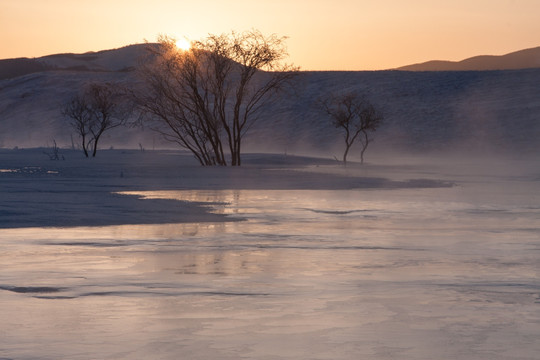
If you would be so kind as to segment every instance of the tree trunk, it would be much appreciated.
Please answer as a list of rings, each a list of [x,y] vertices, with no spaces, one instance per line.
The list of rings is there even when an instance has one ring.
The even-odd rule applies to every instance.
[[[97,148],[98,144],[99,136],[95,138],[93,144],[93,150],[92,157],[95,157],[97,152]]]
[[[346,148],[344,152],[343,158],[343,162],[345,167],[347,166],[347,156],[351,145],[347,143]]]
[[[86,142],[86,138],[85,135],[82,135],[82,145],[83,151],[86,157],[88,158],[89,156]]]
[[[364,131],[362,133],[364,136],[364,142],[362,142],[361,158],[361,164],[365,163],[364,162],[364,154],[368,146],[369,142],[368,133]]]

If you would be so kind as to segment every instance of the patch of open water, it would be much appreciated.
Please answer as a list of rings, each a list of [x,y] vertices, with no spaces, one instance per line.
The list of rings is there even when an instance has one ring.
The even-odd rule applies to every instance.
[[[151,198],[168,198],[209,203],[215,211],[246,221],[211,223],[62,228],[29,228],[0,230],[0,303],[0,358],[13,359],[243,359],[537,359],[540,355],[540,251],[540,210],[534,197],[526,201],[487,192],[480,199],[477,191],[474,201],[459,188],[353,191],[247,191],[165,191],[136,193]]]

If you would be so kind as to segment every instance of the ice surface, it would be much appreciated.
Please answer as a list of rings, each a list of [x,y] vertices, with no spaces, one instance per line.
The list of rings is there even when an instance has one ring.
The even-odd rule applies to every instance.
[[[243,169],[200,168],[178,153],[145,154],[113,152],[94,163],[68,159],[64,162],[41,161],[33,152],[3,153],[1,169],[40,168],[33,172],[0,172],[1,217],[0,242],[0,359],[292,359],[538,359],[540,355],[540,175],[534,161],[480,162],[471,160],[427,162],[394,158],[346,169],[320,160],[258,156]],[[54,211],[54,206],[42,203],[46,198],[63,201],[83,193],[104,202],[102,208],[72,203],[71,212],[89,217],[96,210],[107,217],[129,210],[133,218],[129,225],[51,227],[43,211]],[[23,224],[31,218],[39,227],[7,227],[6,216]],[[144,213],[162,211],[150,221],[144,221]],[[43,193],[38,203],[31,199]]]

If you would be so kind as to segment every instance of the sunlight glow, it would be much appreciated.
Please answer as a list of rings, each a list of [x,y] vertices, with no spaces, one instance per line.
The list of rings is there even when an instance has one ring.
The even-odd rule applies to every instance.
[[[176,47],[181,50],[186,51],[190,49],[191,47],[191,43],[188,39],[184,38],[181,38],[176,41]]]

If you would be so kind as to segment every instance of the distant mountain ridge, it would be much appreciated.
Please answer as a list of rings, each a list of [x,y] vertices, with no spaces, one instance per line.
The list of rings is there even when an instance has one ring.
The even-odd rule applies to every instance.
[[[145,55],[148,47],[156,44],[134,44],[120,48],[80,54],[70,53],[54,54],[36,58],[24,58],[0,59],[0,80],[13,78],[29,74],[46,71],[65,70],[108,72],[130,71],[136,67],[140,58]],[[491,55],[484,55],[476,56],[459,61],[434,60],[400,67],[394,70],[409,71],[477,71],[500,70],[510,70],[540,68],[540,47],[526,49],[499,56]]]
[[[518,51],[503,55],[498,56],[490,55],[484,55],[468,58],[461,61],[450,61],[436,60],[415,64],[405,66],[397,68],[396,70],[409,71],[478,71],[501,70],[512,70],[523,69],[540,68],[540,47],[536,47]]]

